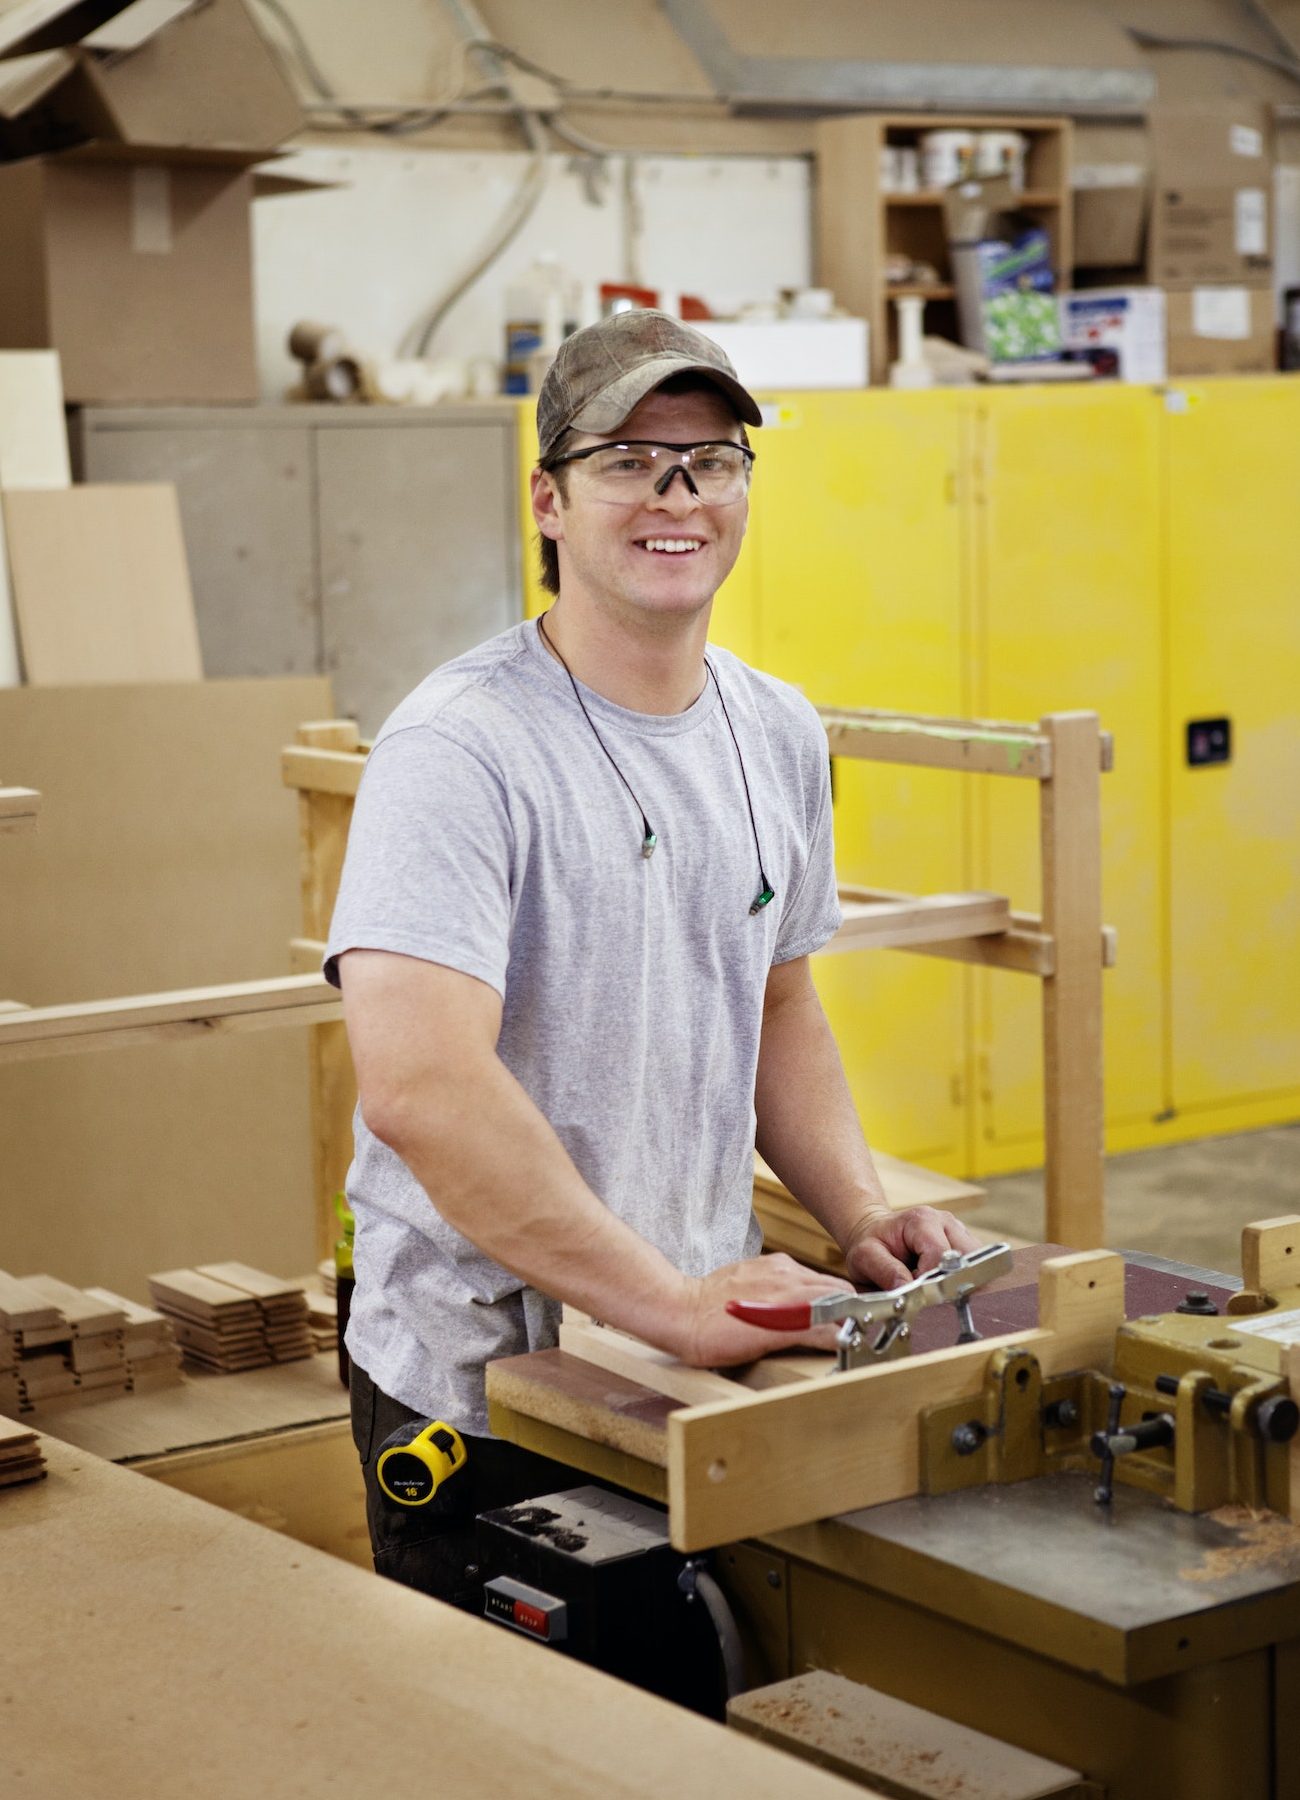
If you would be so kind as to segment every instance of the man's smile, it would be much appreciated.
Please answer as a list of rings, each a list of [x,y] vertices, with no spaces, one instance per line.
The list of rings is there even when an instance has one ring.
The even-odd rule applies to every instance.
[[[704,540],[691,536],[669,537],[653,537],[639,538],[635,540],[638,547],[654,554],[684,555],[695,552],[704,547]]]

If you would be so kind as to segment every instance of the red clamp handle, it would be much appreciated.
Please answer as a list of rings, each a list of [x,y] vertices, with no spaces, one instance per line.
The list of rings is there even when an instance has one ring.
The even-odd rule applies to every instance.
[[[728,1314],[750,1324],[777,1331],[801,1331],[809,1329],[812,1323],[812,1309],[810,1303],[787,1305],[764,1303],[748,1303],[730,1299],[726,1304]]]

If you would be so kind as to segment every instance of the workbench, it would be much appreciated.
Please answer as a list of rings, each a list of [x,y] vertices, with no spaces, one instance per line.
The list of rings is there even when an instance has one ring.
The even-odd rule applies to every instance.
[[[832,1671],[1084,1772],[1113,1800],[1290,1800],[1300,1776],[1300,1529],[1284,1520],[1235,1508],[1193,1517],[1136,1488],[1119,1488],[1109,1510],[1095,1505],[1090,1475],[1057,1475],[1010,1485],[898,1500],[720,1548],[713,1563],[741,1621],[753,1680],[773,1681],[813,1668]],[[488,1380],[493,1428],[499,1434],[657,1499],[666,1497],[667,1423],[678,1402],[557,1350],[494,1364]],[[1221,1303],[1238,1283],[1150,1258],[1125,1259],[1126,1317],[1173,1310],[1190,1286],[1204,1287]],[[985,1335],[1035,1324],[1038,1252],[1018,1252],[1015,1274],[975,1296],[975,1317]],[[921,1315],[933,1332],[957,1329],[949,1313]],[[770,1446],[775,1471],[782,1447]]]
[[[863,1791],[674,1706],[429,1599],[63,1443],[45,1438],[48,1479],[0,1493],[5,1595],[0,1670],[8,1705],[0,1741],[0,1792],[50,1799],[77,1794],[116,1800],[166,1793],[168,1800],[223,1800],[239,1792],[279,1800],[327,1794],[562,1795],[568,1800],[715,1800],[724,1793],[760,1800],[862,1800]]]
[[[27,1422],[42,1433],[199,1498],[368,1569],[372,1567],[361,1472],[351,1438],[348,1394],[339,1381],[335,1351],[307,1359],[234,1374],[217,1374],[187,1366],[183,1385],[71,1408],[34,1412]]]

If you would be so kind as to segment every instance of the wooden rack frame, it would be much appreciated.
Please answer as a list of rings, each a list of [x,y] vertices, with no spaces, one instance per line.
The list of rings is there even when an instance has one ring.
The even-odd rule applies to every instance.
[[[152,1041],[342,1020],[342,1008],[337,993],[316,973],[37,1008],[12,999],[0,999],[0,1065]],[[30,830],[36,825],[41,796],[35,789],[0,788],[0,833]]]
[[[1102,1115],[1102,972],[1114,961],[1115,937],[1101,916],[1100,776],[1113,762],[1113,743],[1092,712],[1049,714],[1036,725],[821,708],[831,754],[1030,780],[1039,783],[1043,916],[1014,912],[1005,897],[986,893],[916,896],[859,887],[841,888],[844,924],[822,953],[887,947],[1034,975],[1042,981],[1046,1144],[1046,1239],[1081,1249],[1100,1247],[1104,1234]],[[342,868],[351,811],[369,749],[350,720],[305,725],[283,755],[283,780],[300,795],[303,936],[291,944],[292,967],[303,974],[318,971]],[[344,1027],[326,1022],[311,1034],[314,1185],[319,1253],[325,1255],[334,1234],[333,1197],[347,1179],[356,1092]]]

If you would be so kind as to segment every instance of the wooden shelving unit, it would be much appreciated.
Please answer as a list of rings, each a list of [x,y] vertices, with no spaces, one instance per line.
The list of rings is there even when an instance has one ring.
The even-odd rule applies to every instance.
[[[882,178],[882,153],[890,146],[917,146],[924,133],[937,130],[1017,130],[1029,140],[1020,209],[1049,233],[1058,286],[1067,285],[1072,265],[1072,222],[1070,184],[1071,122],[1062,118],[936,114],[871,114],[825,119],[816,128],[816,282],[831,289],[840,305],[869,321],[871,381],[883,382],[896,355],[896,326],[890,301],[898,295],[919,294],[927,300],[926,328],[929,333],[960,341],[940,190],[901,193],[887,191]],[[931,264],[941,277],[938,283],[889,286],[885,268],[892,254]]]

